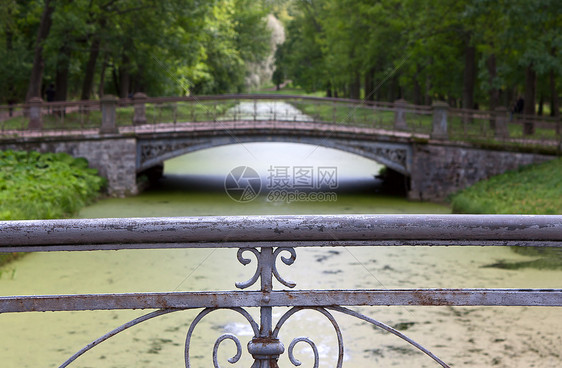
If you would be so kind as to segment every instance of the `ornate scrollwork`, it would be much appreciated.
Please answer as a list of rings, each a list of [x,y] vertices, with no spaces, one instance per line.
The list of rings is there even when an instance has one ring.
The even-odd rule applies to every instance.
[[[375,326],[395,335],[413,346],[427,355],[444,368],[451,368],[447,364],[440,359],[428,350],[422,346],[399,331],[381,322],[349,309],[344,307],[326,307],[329,309],[355,317],[372,324]]]
[[[79,357],[88,351],[110,338],[127,329],[137,325],[143,322],[156,317],[166,314],[174,312],[179,311],[178,309],[162,309],[147,314],[130,321],[109,332],[97,339],[87,345],[72,356],[61,365],[60,364],[59,368],[65,368],[73,362]]]
[[[260,269],[259,265],[261,253],[255,248],[240,248],[237,253],[237,258],[241,264],[246,265],[251,264],[251,259],[243,257],[243,253],[249,251],[255,255],[258,262],[258,265],[254,274],[248,281],[244,282],[239,282],[235,283],[236,288],[244,289],[254,284],[258,279],[260,275]]]
[[[300,337],[292,340],[288,348],[288,353],[289,359],[293,365],[298,366],[303,364],[294,357],[294,349],[295,345],[299,342],[304,342],[308,344],[312,348],[314,355],[314,364],[313,368],[318,368],[319,364],[319,354],[316,345],[313,341],[306,337]]]
[[[290,253],[292,257],[288,258],[281,256],[282,262],[289,266],[295,262],[296,258],[296,252],[294,248],[286,247],[282,247],[276,249],[273,255],[273,264],[272,271],[273,269],[273,274],[278,281],[284,285],[290,288],[294,288],[296,285],[296,283],[292,281],[283,279],[279,274],[276,265],[275,261],[277,257],[281,252],[286,251]]]
[[[237,351],[234,357],[227,360],[232,364],[238,362],[242,354],[242,349],[241,344],[238,338],[231,334],[222,334],[217,340],[214,345],[213,352],[213,363],[215,368],[221,368],[218,362],[218,349],[221,342],[228,339],[233,341],[236,345]]]
[[[317,307],[304,308],[302,307],[294,307],[285,313],[279,320],[272,334],[273,338],[277,338],[280,330],[286,321],[294,314],[302,310],[314,310],[324,315],[330,322],[334,328],[338,342],[338,359],[336,367],[341,368],[343,364],[344,348],[341,330],[337,322],[334,318],[325,308]],[[290,345],[288,350],[289,352],[289,358],[294,366],[299,366],[301,363],[294,358],[293,351],[294,347],[298,342],[303,341],[309,344],[312,348],[314,353],[315,359],[314,367],[317,368],[319,363],[318,350],[317,352],[316,346],[313,341],[305,337],[300,337],[293,340]]]
[[[296,251],[290,247],[279,247],[272,253],[271,248],[264,248],[260,251],[255,248],[240,248],[237,253],[237,257],[240,263],[244,265],[247,265],[251,263],[251,258],[245,258],[243,254],[246,252],[250,252],[255,255],[258,263],[254,274],[248,281],[235,283],[236,287],[243,289],[251,286],[256,283],[259,277],[265,277],[269,278],[272,275],[282,284],[290,288],[294,288],[297,284],[295,282],[282,278],[277,270],[276,261],[277,257],[284,251],[290,253],[290,257],[280,256],[283,263],[287,265],[292,265],[296,259]],[[269,276],[268,273],[272,273]]]
[[[428,356],[444,368],[449,368],[449,366],[425,348],[405,335],[390,326],[347,308],[339,306],[326,306],[294,307],[285,312],[278,321],[274,329],[272,322],[272,306],[257,304],[260,308],[260,326],[245,309],[239,307],[227,308],[205,308],[195,317],[188,329],[185,344],[185,367],[190,368],[190,344],[194,330],[200,321],[211,312],[218,310],[231,310],[243,316],[251,326],[253,333],[253,338],[248,344],[248,351],[254,359],[253,368],[276,367],[278,359],[285,350],[283,344],[278,338],[280,330],[284,325],[294,314],[303,310],[313,310],[325,316],[333,326],[336,335],[338,346],[338,356],[336,368],[343,367],[344,348],[342,332],[337,322],[330,311],[342,313],[360,319],[388,332],[407,342]],[[237,253],[237,257],[241,264],[247,265],[253,260],[244,256],[244,252],[250,252],[256,257],[257,265],[255,273],[248,281],[236,283],[237,287],[243,289],[253,285],[261,276],[262,286],[262,292],[268,294],[272,291],[272,280],[274,276],[282,284],[291,288],[295,286],[294,282],[285,280],[280,276],[276,266],[278,256],[284,264],[290,266],[296,261],[296,252],[294,248],[288,247],[281,247],[274,249],[270,247],[265,247],[260,250],[253,248],[240,248]],[[87,351],[111,337],[128,328],[150,319],[182,309],[162,309],[137,318],[125,324],[103,336],[86,346],[64,363],[61,368],[65,367]],[[223,341],[230,340],[236,344],[236,354],[227,361],[232,364],[238,363],[242,355],[242,346],[239,339],[235,335],[227,333],[220,336],[214,344],[212,357],[214,368],[221,368],[218,361],[218,351]],[[319,353],[316,343],[307,337],[297,337],[292,340],[287,350],[290,362],[295,366],[300,366],[301,362],[294,355],[295,346],[299,343],[305,343],[310,346],[314,355],[314,368],[319,368]],[[289,256],[282,256],[283,252],[287,252]]]
[[[189,327],[185,344],[185,364],[186,368],[190,368],[190,345],[193,332],[198,323],[208,314],[219,309],[220,308],[206,308],[198,314]],[[213,362],[215,368],[220,368],[217,358],[218,348],[222,341],[229,339],[235,342],[237,349],[236,355],[228,360],[232,364],[236,363],[241,357],[242,350],[240,342],[237,337],[231,334],[224,334],[218,338],[214,345],[213,354]],[[223,308],[225,309],[237,312],[243,316],[249,323],[254,333],[254,336],[258,336],[259,332],[259,327],[250,314],[242,308]]]

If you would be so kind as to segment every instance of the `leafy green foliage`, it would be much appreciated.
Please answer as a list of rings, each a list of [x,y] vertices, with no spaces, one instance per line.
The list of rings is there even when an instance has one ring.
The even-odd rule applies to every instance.
[[[265,59],[270,52],[270,36],[265,17],[269,9],[265,1],[243,0],[72,0],[53,1],[52,26],[43,45],[44,70],[42,92],[53,82],[57,91],[66,90],[64,98],[73,99],[112,94],[124,97],[139,90],[151,96],[176,95],[190,93],[221,93],[238,92],[245,88],[245,79],[248,64]],[[0,105],[9,102],[23,102],[33,63],[33,52],[44,4],[44,0],[1,0],[0,5],[0,61]]]
[[[43,219],[59,218],[69,216],[94,199],[106,181],[97,175],[97,170],[89,168],[86,160],[82,158],[76,158],[64,153],[54,153],[40,154],[36,152],[10,151],[0,151],[0,220]]]
[[[417,104],[427,104],[436,99],[447,101],[452,106],[460,107],[471,102],[483,108],[502,106],[510,108],[517,98],[529,86],[525,84],[525,71],[530,65],[537,74],[537,91],[544,101],[561,93],[562,61],[562,8],[557,0],[530,1],[526,0],[459,0],[295,0],[288,6],[287,37],[282,58],[277,59],[277,67],[285,72],[286,78],[308,91],[321,90],[343,97],[353,96],[358,83],[362,84],[363,96],[373,95],[374,99],[392,101],[402,97]],[[476,50],[474,59],[466,57],[468,48]]]

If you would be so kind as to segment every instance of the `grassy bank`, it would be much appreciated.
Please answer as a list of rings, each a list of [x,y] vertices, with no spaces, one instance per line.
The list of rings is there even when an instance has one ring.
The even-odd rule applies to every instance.
[[[40,154],[36,152],[0,151],[0,220],[50,219],[67,217],[77,212],[80,208],[94,200],[105,183],[105,180],[97,175],[97,170],[89,168],[86,160],[82,158],[77,159],[65,153],[54,153]],[[0,254],[0,265],[18,256],[14,254]]]
[[[542,164],[528,166],[477,183],[452,197],[452,213],[495,214],[562,214],[562,157]],[[543,269],[562,269],[562,249],[546,248],[512,247],[516,253],[537,258],[533,260],[520,262],[509,262],[499,261],[489,266],[506,269],[516,269],[528,267]]]
[[[539,165],[531,165],[479,182],[455,195],[452,199],[452,208],[454,213],[499,214],[562,214],[562,157]]]

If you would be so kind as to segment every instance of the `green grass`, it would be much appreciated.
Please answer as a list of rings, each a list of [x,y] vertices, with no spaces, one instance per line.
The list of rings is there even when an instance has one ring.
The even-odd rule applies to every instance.
[[[562,157],[542,164],[523,167],[518,170],[505,173],[480,182],[458,193],[452,197],[452,207],[453,213],[496,214],[562,214]],[[499,261],[488,266],[504,269],[536,268],[541,269],[562,269],[562,249],[554,248],[511,247],[517,253],[537,258],[528,261],[516,262]]]
[[[453,196],[452,201],[452,208],[454,213],[504,214],[562,214],[562,159],[560,158],[538,165],[532,165],[523,167],[518,170],[505,173],[477,183]]]

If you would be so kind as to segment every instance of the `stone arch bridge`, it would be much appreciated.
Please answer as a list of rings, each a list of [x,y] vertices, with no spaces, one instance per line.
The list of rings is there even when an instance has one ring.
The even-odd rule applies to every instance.
[[[208,109],[206,119],[199,117],[183,123],[177,121],[175,115],[173,123],[149,124],[145,105],[151,100],[130,101],[135,107],[134,124],[130,126],[117,126],[115,116],[116,100],[109,100],[101,103],[102,120],[101,129],[73,131],[45,131],[29,130],[3,135],[0,140],[0,149],[35,150],[42,152],[66,152],[77,157],[84,157],[107,178],[110,194],[120,196],[138,193],[137,176],[173,157],[212,147],[253,142],[286,142],[307,144],[332,148],[356,154],[378,162],[408,178],[410,184],[409,198],[420,200],[443,200],[449,195],[478,181],[527,164],[542,162],[556,157],[556,150],[549,154],[515,151],[512,146],[486,148],[472,142],[447,139],[447,110],[438,106],[431,110],[417,110],[420,115],[430,115],[429,132],[418,132],[408,129],[408,116],[416,111],[402,102],[398,102],[392,106],[377,106],[384,111],[393,113],[391,127],[380,127],[370,121],[348,121],[344,124],[335,124],[339,100],[325,99],[329,106],[328,114],[334,116],[334,122],[320,115],[309,117],[284,116],[282,111],[270,111],[266,119],[256,115],[256,99],[249,101],[254,107],[254,114],[249,116],[240,109],[233,113],[214,114],[209,118]],[[229,111],[239,104],[240,95]],[[276,98],[267,95],[268,104]],[[366,107],[376,112],[377,105]]]

